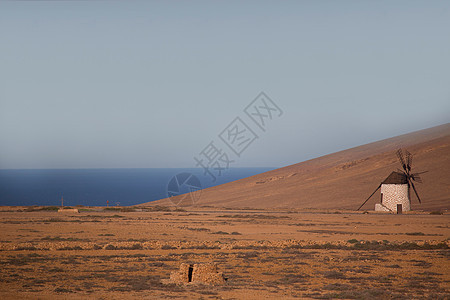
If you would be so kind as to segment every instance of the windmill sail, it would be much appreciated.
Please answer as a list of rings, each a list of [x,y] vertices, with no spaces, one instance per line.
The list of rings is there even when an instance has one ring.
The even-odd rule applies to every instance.
[[[412,187],[417,198],[419,202],[421,204],[421,200],[415,187],[413,181],[417,182],[418,183],[422,183],[422,179],[419,175],[427,172],[428,171],[413,173],[411,173],[412,167],[413,158],[412,154],[408,151],[404,149],[404,155],[402,149],[398,149],[397,151],[397,155],[402,166],[404,170],[403,173],[406,177],[407,182],[408,186],[408,198],[411,203],[411,193],[410,191],[411,187]],[[406,161],[405,159],[406,156]]]

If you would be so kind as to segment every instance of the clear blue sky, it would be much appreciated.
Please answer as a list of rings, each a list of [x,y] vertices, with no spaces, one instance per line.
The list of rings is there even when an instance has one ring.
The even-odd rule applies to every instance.
[[[0,168],[71,168],[194,167],[194,157],[213,140],[219,144],[218,134],[237,116],[246,117],[242,110],[262,91],[266,92],[285,113],[269,124],[266,132],[257,131],[259,138],[245,150],[232,166],[283,166],[381,139],[449,122],[450,118],[450,1],[409,1],[402,1],[103,1],[0,2]]]

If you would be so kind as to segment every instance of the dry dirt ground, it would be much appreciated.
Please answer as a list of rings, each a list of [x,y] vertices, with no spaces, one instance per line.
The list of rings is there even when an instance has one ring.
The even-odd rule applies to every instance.
[[[251,299],[278,298],[326,299],[331,298],[356,299],[450,299],[450,264],[449,260],[450,214],[436,215],[428,213],[399,215],[338,211],[319,211],[213,210],[193,208],[188,211],[177,211],[161,208],[109,210],[102,208],[86,208],[79,213],[59,213],[38,208],[0,207],[0,299],[7,299],[108,299],[131,298]],[[182,262],[193,263],[216,263],[227,279],[224,285],[217,286],[195,285],[179,285],[167,282],[171,272],[178,269]]]

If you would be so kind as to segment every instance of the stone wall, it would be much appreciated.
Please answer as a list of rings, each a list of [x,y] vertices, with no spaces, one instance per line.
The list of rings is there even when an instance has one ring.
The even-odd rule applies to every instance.
[[[193,266],[185,263],[182,263],[180,266],[179,270],[171,273],[170,278],[170,280],[176,283],[181,283],[185,284],[190,282],[191,280],[190,276],[188,275],[192,275],[189,272],[193,273],[192,272]]]
[[[402,211],[410,211],[410,202],[408,198],[408,184],[382,184],[381,189],[382,201],[382,205],[393,212],[397,212],[397,204],[402,204]]]
[[[376,203],[375,206],[375,211],[379,211],[388,212],[391,211],[386,207],[379,203]]]

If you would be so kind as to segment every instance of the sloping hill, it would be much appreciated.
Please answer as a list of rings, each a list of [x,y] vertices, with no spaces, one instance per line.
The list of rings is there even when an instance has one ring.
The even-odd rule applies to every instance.
[[[421,206],[413,194],[412,210],[434,210],[450,208],[450,123],[443,125],[391,138],[342,151],[254,176],[222,185],[203,190],[201,197],[194,205],[233,208],[288,208],[303,209],[307,208],[356,209],[391,172],[401,167],[394,151],[400,147],[408,149],[413,155],[413,171],[429,171],[422,175],[423,183],[415,185],[422,200]],[[380,200],[379,190],[362,209],[373,210],[375,203]],[[164,205],[170,203],[166,198],[146,205]],[[188,197],[181,205],[187,206],[193,204]]]

